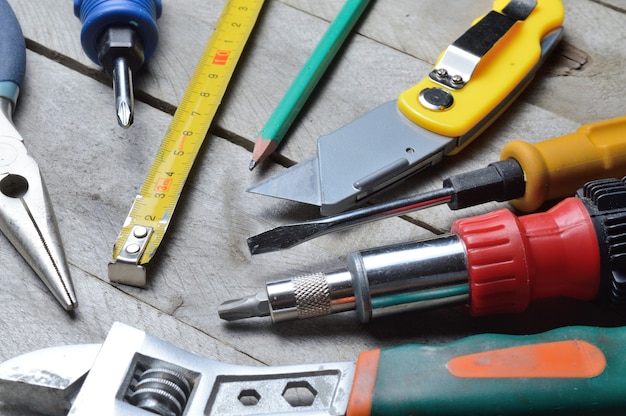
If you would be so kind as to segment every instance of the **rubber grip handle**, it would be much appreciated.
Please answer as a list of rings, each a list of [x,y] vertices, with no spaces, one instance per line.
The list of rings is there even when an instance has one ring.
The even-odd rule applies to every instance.
[[[626,116],[583,125],[576,132],[549,140],[534,144],[518,140],[510,142],[504,147],[500,156],[501,160],[512,158],[518,161],[525,173],[526,181],[526,191],[523,197],[510,201],[515,208],[525,212],[533,211],[540,207],[545,201],[573,195],[584,183],[595,179],[613,177],[620,178],[626,175]]]
[[[84,51],[94,63],[101,65],[98,58],[98,41],[107,28],[113,26],[131,26],[141,38],[143,43],[145,62],[147,62],[156,50],[159,38],[156,20],[161,16],[162,8],[161,0],[74,0],[74,14],[84,23],[81,32],[81,43]]]
[[[25,41],[18,20],[10,6],[6,0],[0,0],[0,42],[0,52],[3,56],[0,59],[0,96],[11,100],[14,109],[25,72],[26,60]]]
[[[445,344],[433,345],[415,344],[365,352],[359,356],[347,416],[384,415],[522,415],[528,414],[607,415],[623,414],[626,403],[626,386],[623,381],[626,373],[626,362],[623,358],[623,349],[626,344],[626,328],[565,327],[539,334],[522,336],[486,334],[476,335]]]

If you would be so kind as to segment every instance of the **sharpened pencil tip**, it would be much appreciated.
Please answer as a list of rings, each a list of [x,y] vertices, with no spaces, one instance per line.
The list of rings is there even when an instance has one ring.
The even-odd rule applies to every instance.
[[[252,171],[257,165],[258,164],[257,161],[253,160],[251,160],[249,164],[249,170]]]

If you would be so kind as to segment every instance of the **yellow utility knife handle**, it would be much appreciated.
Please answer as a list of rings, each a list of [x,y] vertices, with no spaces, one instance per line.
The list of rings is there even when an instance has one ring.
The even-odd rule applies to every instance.
[[[544,201],[574,194],[581,184],[593,178],[620,178],[626,175],[626,116],[616,118],[581,126],[576,132],[538,143],[532,144],[519,140],[510,141],[503,149],[500,156],[501,160],[512,158],[518,162],[525,174],[526,190],[523,197],[510,201],[515,208],[525,212],[533,211],[540,207]]]
[[[536,67],[541,57],[541,41],[549,34],[562,26],[564,15],[563,5],[560,0],[538,0],[535,7],[525,19],[516,21],[478,61],[469,81],[459,89],[450,88],[435,81],[428,76],[411,88],[405,91],[399,96],[398,105],[401,112],[416,124],[435,133],[452,138],[464,138],[448,154],[456,153],[487,127],[489,121],[506,108],[507,98],[521,93],[520,86]],[[426,107],[420,99],[420,95],[427,90],[434,91],[452,99],[447,108],[443,105],[435,109]],[[501,13],[510,2],[505,0],[495,0],[493,12]],[[438,59],[434,72],[439,68],[449,48]],[[476,20],[474,26],[487,19],[488,14]],[[503,17],[490,15],[491,20],[507,20],[496,18]],[[461,61],[465,55],[460,52]]]

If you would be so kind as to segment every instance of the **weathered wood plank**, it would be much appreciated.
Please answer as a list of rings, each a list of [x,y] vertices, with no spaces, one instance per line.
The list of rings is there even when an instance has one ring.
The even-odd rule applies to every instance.
[[[424,76],[440,52],[468,26],[469,22],[490,7],[490,1],[472,2],[462,8],[432,0],[423,2],[374,2],[358,29],[362,35],[351,38],[339,59],[292,131],[281,152],[293,160],[301,160],[313,154],[315,140],[376,105],[396,97],[398,93]],[[289,8],[278,2],[268,2],[220,118],[220,126],[247,140],[254,138],[332,18],[342,3],[299,1],[292,0]],[[558,65],[550,67],[555,73],[543,74],[522,99],[580,123],[621,115],[623,107],[618,99],[607,103],[608,92],[623,81],[621,72],[609,69],[618,67],[624,57],[620,48],[616,47],[611,34],[620,24],[621,12],[592,2],[566,2],[566,22],[565,51],[577,50],[575,61],[587,62],[581,68],[569,71]],[[137,77],[138,88],[170,104],[177,103],[218,16],[222,3],[190,0],[178,3],[174,9],[165,3],[163,17],[158,21],[162,31],[160,47],[144,73]],[[26,36],[60,54],[91,68],[96,68],[83,54],[78,41],[80,23],[60,0],[51,0],[50,11],[22,2],[15,2],[16,11],[22,22]],[[449,19],[446,10],[455,10],[455,19]],[[583,61],[585,56],[591,56],[591,61]],[[312,15],[320,15],[325,21]]]
[[[217,307],[222,301],[260,290],[266,280],[341,267],[347,251],[430,236],[430,232],[401,219],[390,219],[312,241],[285,252],[250,257],[244,238],[276,225],[317,216],[317,208],[245,193],[247,186],[284,168],[270,162],[250,174],[247,169],[252,141],[339,8],[342,2],[299,0],[269,1],[221,108],[216,130],[228,137],[208,136],[164,243],[149,269],[149,286],[144,289],[109,284],[106,269],[117,234],[171,120],[171,115],[140,102],[132,129],[120,130],[115,121],[111,91],[84,55],[78,41],[80,22],[72,16],[71,6],[63,0],[36,3],[11,0],[30,44],[27,76],[15,120],[31,152],[39,162],[52,197],[81,306],[73,317],[65,313],[5,238],[1,238],[0,299],[0,361],[43,346],[103,341],[112,321],[121,321],[148,331],[182,347],[215,359],[242,364],[287,364],[355,359],[359,351],[411,342],[437,343],[479,332],[530,333],[570,324],[624,325],[624,316],[588,304],[553,300],[535,303],[528,314],[471,320],[462,307],[397,316],[361,326],[351,314],[279,325],[260,320],[226,324],[217,317]],[[490,6],[490,1],[465,2],[461,10],[453,0],[375,2],[289,135],[280,153],[295,162],[313,156],[317,137],[330,132],[377,105],[389,100],[424,76],[440,52],[482,12]],[[514,138],[535,142],[571,132],[582,123],[623,114],[626,107],[621,96],[623,51],[615,45],[615,33],[621,33],[623,11],[599,2],[566,1],[566,52],[570,63],[585,62],[581,68],[563,72],[562,58],[553,60],[521,98],[469,148],[388,194],[387,198],[440,187],[442,178],[496,161],[503,144]],[[138,80],[137,87],[170,107],[177,105],[224,2],[179,0],[164,3],[160,49]],[[455,213],[442,206],[411,215],[436,232],[445,231],[455,219],[504,205],[496,203]],[[0,414],[16,415],[8,410],[0,406]]]

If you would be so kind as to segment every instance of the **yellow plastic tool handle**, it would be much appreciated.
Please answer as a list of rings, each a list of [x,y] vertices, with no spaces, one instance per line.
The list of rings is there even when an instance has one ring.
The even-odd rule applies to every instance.
[[[518,94],[529,76],[537,66],[541,56],[541,41],[550,33],[561,28],[564,16],[563,4],[558,0],[538,0],[536,6],[526,19],[517,21],[494,45],[479,61],[469,81],[461,89],[454,89],[444,86],[427,76],[417,84],[400,95],[398,101],[398,107],[403,114],[418,125],[438,134],[452,138],[462,137],[463,148],[506,108],[507,98]],[[428,109],[420,102],[419,95],[426,89],[445,91],[452,97],[451,107],[444,109]],[[492,9],[496,12],[501,12],[510,1],[496,0]],[[443,52],[434,68],[438,68],[446,52]],[[461,149],[457,147],[451,154]],[[474,22],[475,26],[481,19]]]
[[[512,158],[518,161],[525,173],[526,189],[524,196],[510,202],[517,209],[527,212],[533,211],[540,207],[545,201],[572,195],[585,183],[591,180],[610,177],[621,178],[626,175],[626,116],[584,125],[573,133],[534,144],[518,140],[512,141],[504,147],[500,156],[501,160]]]

